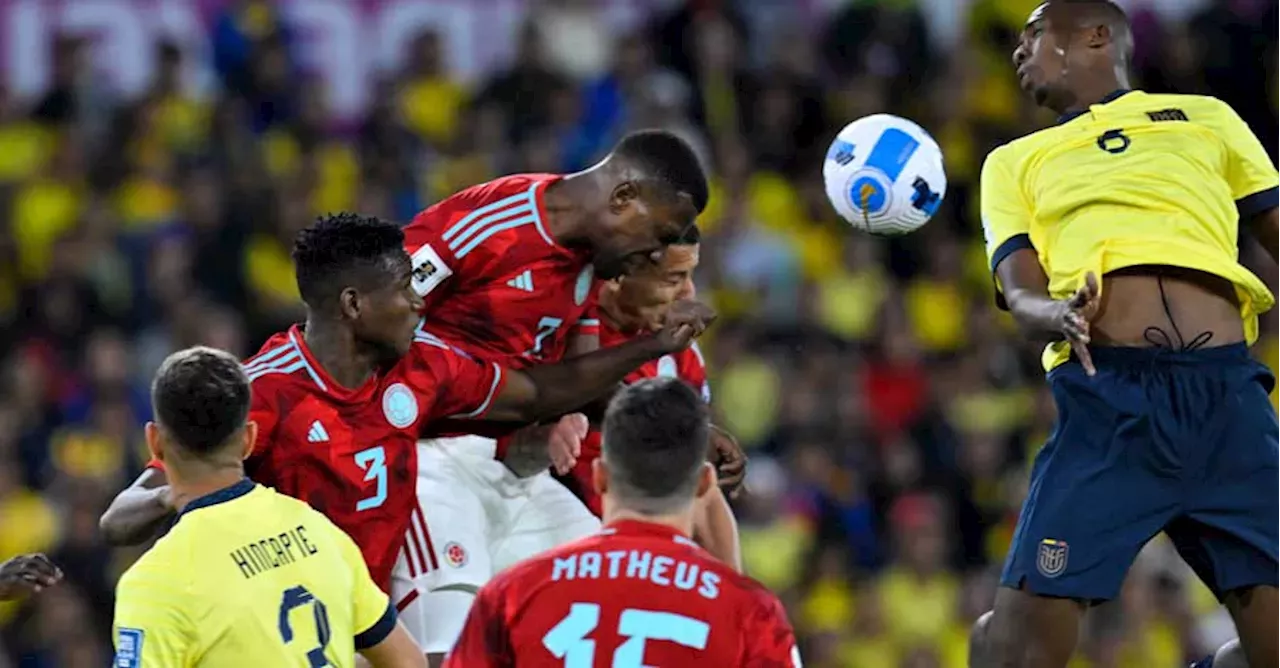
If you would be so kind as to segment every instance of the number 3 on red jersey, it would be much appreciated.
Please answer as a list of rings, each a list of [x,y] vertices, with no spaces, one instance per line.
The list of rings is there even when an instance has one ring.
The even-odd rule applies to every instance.
[[[615,650],[611,664],[613,668],[644,668],[645,643],[650,640],[671,642],[690,649],[705,650],[711,628],[706,622],[675,613],[628,608],[619,615],[617,634],[627,639]],[[568,614],[543,637],[542,644],[555,658],[564,659],[564,668],[591,668],[595,665],[596,641],[587,638],[598,626],[600,621],[600,605],[592,603],[573,603]],[[798,649],[793,646],[791,654],[793,668],[802,668]]]

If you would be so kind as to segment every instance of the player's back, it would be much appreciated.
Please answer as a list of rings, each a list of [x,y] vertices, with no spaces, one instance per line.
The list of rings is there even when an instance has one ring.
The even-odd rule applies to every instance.
[[[359,634],[376,635],[379,642],[394,625],[395,616],[385,597],[373,584],[353,542],[322,515],[303,503],[246,480],[193,502],[182,511],[174,528],[124,574],[119,585],[117,608],[118,665],[191,666],[352,666]]]
[[[787,667],[799,665],[793,634],[779,600],[762,586],[713,558],[689,539],[662,525],[625,521],[612,524],[599,535],[553,550],[507,570],[482,590],[468,624],[447,666],[513,666],[536,668],[634,666],[714,666]],[[485,629],[505,628],[506,645],[499,647],[485,641]],[[486,651],[505,659],[481,660]]]
[[[482,359],[506,363],[516,368],[540,361],[557,361],[562,356],[570,333],[576,328],[596,326],[586,315],[594,300],[593,272],[588,253],[558,245],[545,226],[544,191],[561,177],[549,174],[516,174],[465,189],[419,213],[405,228],[406,247],[414,262],[413,288],[424,300],[425,327],[430,332]]]

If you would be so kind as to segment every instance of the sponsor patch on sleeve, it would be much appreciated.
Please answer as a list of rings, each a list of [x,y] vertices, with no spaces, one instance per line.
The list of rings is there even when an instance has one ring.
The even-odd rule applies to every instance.
[[[416,294],[420,296],[426,296],[452,274],[451,270],[429,244],[422,246],[411,255],[412,269],[412,286]]]
[[[120,627],[117,632],[115,660],[113,664],[114,668],[137,668],[141,667],[142,647],[144,640],[144,631],[139,629]]]

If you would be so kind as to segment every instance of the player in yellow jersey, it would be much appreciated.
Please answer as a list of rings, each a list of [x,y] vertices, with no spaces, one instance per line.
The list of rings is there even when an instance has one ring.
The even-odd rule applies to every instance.
[[[1277,665],[1277,419],[1267,396],[1276,379],[1250,357],[1247,346],[1257,337],[1257,317],[1275,304],[1269,288],[1237,262],[1242,233],[1253,233],[1275,258],[1277,241],[1277,172],[1263,147],[1233,110],[1217,99],[1188,95],[1152,95],[1130,89],[1126,71],[1132,43],[1125,13],[1105,0],[1050,0],[1032,12],[1013,56],[1020,84],[1039,104],[1061,114],[1058,124],[992,150],[981,171],[981,205],[989,257],[1002,301],[1027,333],[1054,340],[1043,360],[1059,413],[1055,430],[1034,463],[1031,482],[992,611],[974,630],[972,666],[1066,667],[1076,643],[1080,616],[1087,603],[1115,598],[1138,549],[1162,530],[1231,612],[1252,668]]]
[[[255,442],[257,424],[247,421],[251,386],[237,358],[209,348],[192,348],[171,355],[161,366],[153,383],[152,398],[156,421],[147,425],[146,438],[152,455],[165,464],[174,506],[179,509],[176,525],[125,573],[117,587],[114,629],[117,668],[286,666],[351,668],[358,650],[376,668],[425,668],[425,656],[399,623],[386,595],[373,583],[359,550],[348,536],[303,502],[276,493],[245,478],[242,463]]]

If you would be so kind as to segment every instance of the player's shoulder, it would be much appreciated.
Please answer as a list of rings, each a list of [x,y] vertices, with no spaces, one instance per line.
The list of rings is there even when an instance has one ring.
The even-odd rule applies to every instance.
[[[258,518],[275,528],[285,521],[291,526],[302,527],[306,532],[305,539],[319,547],[329,544],[334,544],[350,538],[330,518],[304,501],[282,493],[269,486],[259,484],[255,501],[260,504],[249,520]]]
[[[1183,117],[1176,120],[1194,120],[1196,115],[1208,114],[1213,115],[1235,113],[1230,105],[1218,98],[1208,95],[1169,93],[1150,93],[1140,92],[1134,95],[1122,96],[1119,100],[1122,104],[1133,107],[1150,115],[1158,115],[1164,112],[1183,112]],[[1175,120],[1172,116],[1169,120]]]
[[[268,485],[258,484],[255,489],[256,494],[251,499],[264,508],[270,509],[270,513],[262,513],[263,518],[274,523],[280,518],[287,517],[306,521],[314,526],[322,528],[326,532],[337,527],[329,518],[306,502],[283,493]]]
[[[731,587],[740,597],[744,604],[766,616],[782,615],[785,620],[785,614],[783,604],[776,594],[763,584],[748,575],[729,568],[725,568],[727,580]]]
[[[297,338],[292,331],[285,331],[272,335],[255,354],[242,362],[242,367],[255,391],[261,391],[266,388],[284,386],[301,382],[312,382],[310,365],[303,352]]]
[[[994,169],[1012,170],[1018,162],[1022,155],[1039,142],[1035,132],[1009,141],[999,145],[988,152],[983,161],[982,169],[985,174]]]
[[[415,216],[413,223],[427,224],[446,221],[459,215],[474,215],[480,209],[488,207],[495,211],[501,210],[504,204],[515,205],[534,198],[538,186],[559,179],[559,175],[535,173],[524,173],[508,175],[463,189],[427,208]]]
[[[431,332],[426,329],[426,322],[424,318],[415,331],[409,354],[405,355],[395,369],[402,374],[412,374],[425,370],[433,375],[451,376],[460,363],[474,363],[479,361],[476,357]]]
[[[128,592],[145,598],[186,591],[193,583],[190,575],[201,570],[196,562],[199,558],[205,537],[195,522],[179,522],[160,538],[121,575],[118,585],[120,592]]]

